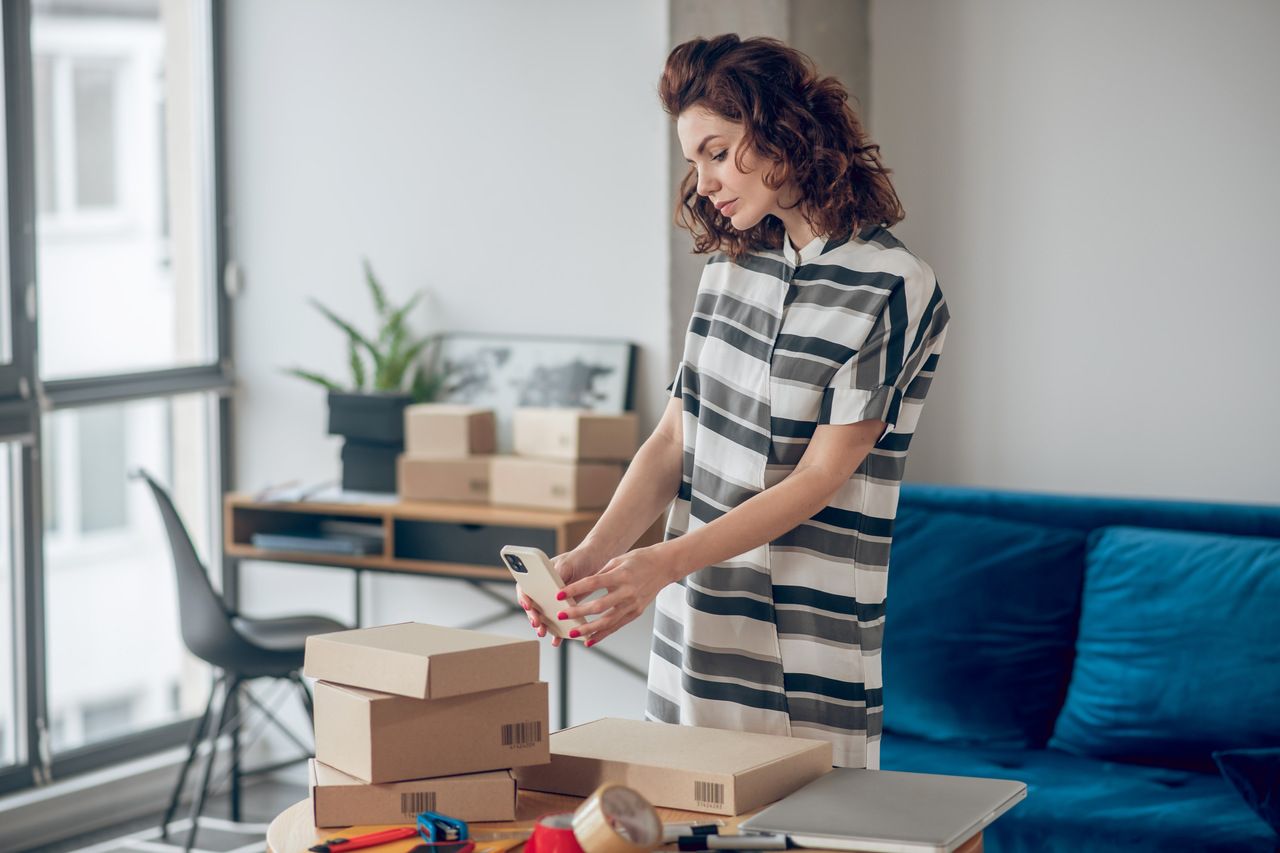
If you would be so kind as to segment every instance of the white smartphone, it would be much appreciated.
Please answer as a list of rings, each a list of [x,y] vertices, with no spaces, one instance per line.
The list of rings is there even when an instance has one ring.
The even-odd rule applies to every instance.
[[[583,627],[587,622],[582,619],[558,620],[555,615],[567,605],[572,606],[577,604],[571,596],[563,601],[557,600],[556,595],[564,587],[564,583],[544,552],[534,547],[508,545],[503,547],[500,552],[504,563],[521,589],[535,604],[541,612],[543,621],[549,632],[562,639],[569,639],[569,630]]]

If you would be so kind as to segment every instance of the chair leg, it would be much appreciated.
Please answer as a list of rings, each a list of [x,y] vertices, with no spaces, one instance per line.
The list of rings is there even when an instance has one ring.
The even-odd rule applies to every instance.
[[[231,743],[230,794],[230,817],[233,822],[239,822],[241,817],[240,801],[241,785],[240,765],[241,755],[240,730],[241,725],[234,725],[230,733]],[[233,714],[238,714],[240,709],[239,691],[232,695]],[[246,684],[242,690],[247,696],[249,691]]]
[[[190,829],[184,849],[184,853],[189,853],[193,849],[198,828],[198,821],[203,809],[217,752],[217,742],[227,724],[228,712],[241,683],[239,676],[228,675],[225,679],[226,687],[217,723],[212,732],[208,758],[203,771],[203,777],[192,812]]]
[[[188,753],[184,761],[160,826],[160,839],[168,841],[168,826],[176,812],[189,772],[204,736],[218,692],[218,688],[222,683],[224,676],[218,675],[212,679],[208,702],[192,733],[189,743]]]
[[[259,710],[266,721],[274,724],[279,731],[286,736],[304,753],[309,755],[313,750],[306,744],[292,731],[268,708],[254,696],[246,690],[244,694],[245,699]]]

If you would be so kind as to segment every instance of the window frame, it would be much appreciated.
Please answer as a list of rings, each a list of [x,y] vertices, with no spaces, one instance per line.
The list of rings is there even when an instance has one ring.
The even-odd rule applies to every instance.
[[[209,0],[198,3],[192,17],[206,29],[209,58],[206,83],[210,104],[209,134],[201,144],[211,174],[207,229],[213,248],[206,274],[216,351],[212,362],[196,366],[41,382],[38,373],[36,234],[32,22],[31,0],[6,0],[2,5],[4,129],[7,266],[13,360],[0,365],[0,442],[19,444],[21,461],[14,468],[15,511],[22,517],[14,532],[14,628],[16,635],[17,729],[21,734],[18,763],[0,769],[0,794],[43,784],[184,744],[194,731],[195,718],[180,720],[51,755],[49,749],[43,539],[42,426],[47,414],[65,409],[204,392],[214,395],[213,434],[219,461],[212,485],[217,492],[214,508],[232,485],[232,392],[235,381],[230,335],[231,294],[224,284],[228,264],[224,166],[224,15],[222,4]],[[217,560],[228,605],[235,607],[234,562],[217,547]],[[214,512],[214,544],[221,545],[221,513]]]

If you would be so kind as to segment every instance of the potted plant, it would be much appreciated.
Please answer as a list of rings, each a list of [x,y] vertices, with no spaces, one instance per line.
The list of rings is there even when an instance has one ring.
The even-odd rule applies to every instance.
[[[309,302],[346,334],[351,381],[349,387],[317,372],[296,367],[287,369],[286,373],[323,386],[328,392],[329,417],[328,432],[346,438],[342,453],[344,490],[395,491],[395,461],[404,446],[404,409],[410,404],[432,400],[441,386],[441,376],[435,368],[435,337],[414,337],[407,325],[407,316],[420,300],[420,291],[398,308],[390,303],[368,260],[363,258],[364,275],[381,324],[375,335],[369,337],[315,298]]]

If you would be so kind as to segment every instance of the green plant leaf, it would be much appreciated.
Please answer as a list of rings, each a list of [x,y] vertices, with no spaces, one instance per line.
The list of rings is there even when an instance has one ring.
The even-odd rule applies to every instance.
[[[383,357],[376,345],[370,341],[350,323],[343,319],[313,297],[310,301],[322,314],[346,333],[352,341],[364,347],[374,361],[375,376],[383,370],[382,365]]]
[[[365,386],[366,376],[363,360],[360,355],[360,351],[357,343],[355,339],[348,337],[348,356],[354,382],[354,386],[355,390],[363,390]]]
[[[342,386],[321,374],[299,368],[288,368],[281,372],[321,385],[331,391],[336,391],[340,392],[345,390]]]
[[[431,339],[420,339],[405,350],[397,355],[395,361],[388,361],[388,382],[397,388],[403,386],[404,378],[409,368],[413,365],[419,354]]]
[[[376,309],[380,317],[385,318],[389,312],[390,306],[384,291],[373,272],[371,265],[367,257],[363,257],[362,262],[367,284],[371,292]]]
[[[398,309],[391,311],[385,316],[384,323],[379,335],[379,344],[386,345],[391,342],[397,332],[403,330],[407,331],[405,321],[408,314],[418,302],[421,296],[420,290],[412,296],[407,303]]]
[[[419,363],[415,365],[411,388],[411,392],[415,402],[429,402],[435,399],[443,382],[443,377],[431,368]]]

